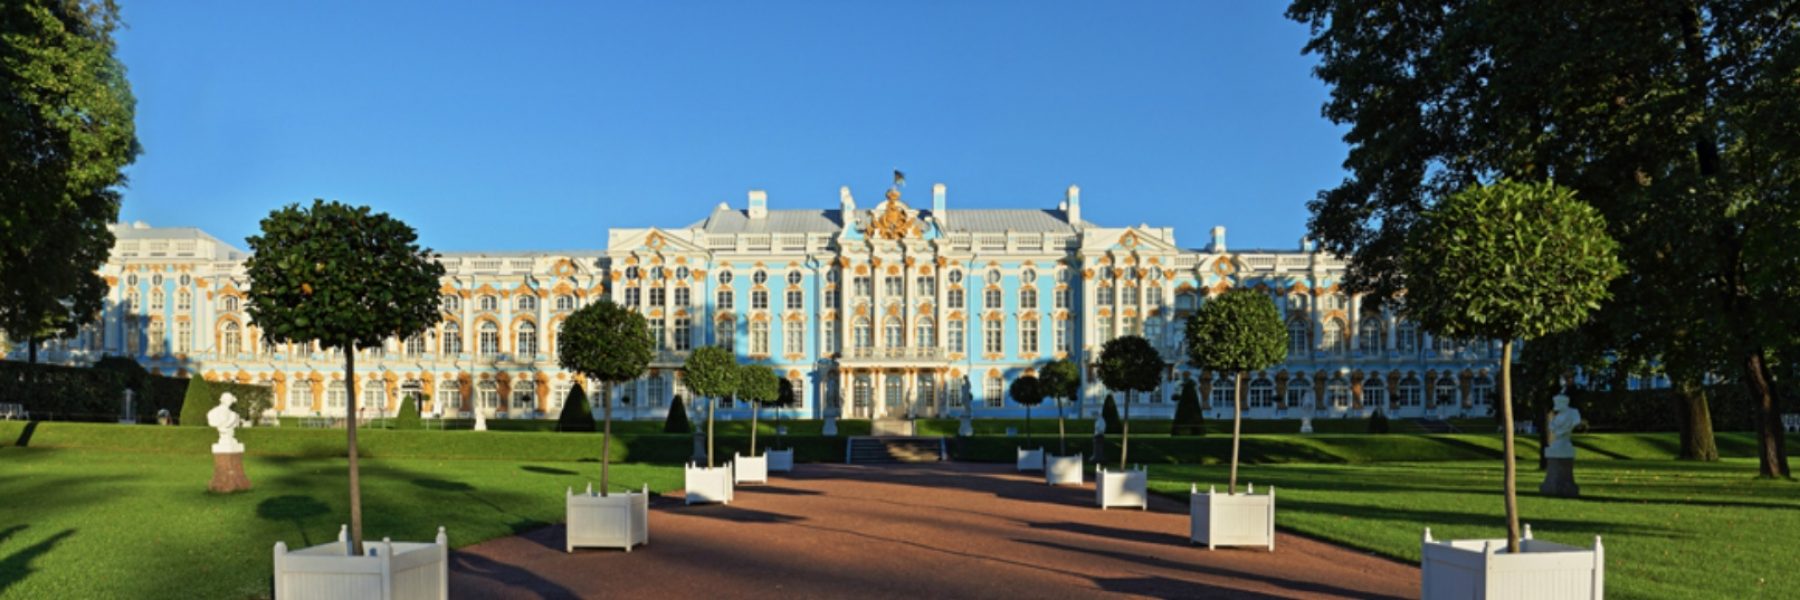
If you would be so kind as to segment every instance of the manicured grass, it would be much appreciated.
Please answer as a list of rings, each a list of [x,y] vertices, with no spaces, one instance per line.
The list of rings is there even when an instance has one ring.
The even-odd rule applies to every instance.
[[[273,544],[279,539],[296,548],[334,540],[340,523],[348,522],[345,459],[253,455],[245,460],[254,489],[227,497],[206,492],[213,459],[204,452],[142,454],[96,449],[52,449],[0,447],[0,496],[7,507],[0,511],[0,598],[234,598],[268,596]],[[429,541],[439,525],[447,526],[451,544],[462,546],[563,521],[563,492],[598,480],[598,462],[379,459],[362,462],[366,538]],[[647,482],[656,493],[682,486],[678,467],[626,464],[612,467],[614,489],[635,489]]]
[[[1604,538],[1609,598],[1787,598],[1800,589],[1800,496],[1800,482],[1754,480],[1754,460],[1732,459],[1714,464],[1642,460],[1580,460],[1576,471],[1582,499],[1541,498],[1535,490],[1543,475],[1529,464],[1521,465],[1519,491],[1521,521],[1532,525],[1537,538],[1591,548],[1596,534]],[[1254,465],[1241,467],[1239,483],[1253,482],[1261,493],[1270,485],[1277,486],[1277,527],[1417,564],[1423,527],[1431,527],[1437,540],[1505,538],[1500,461],[1355,465]],[[1149,470],[1152,490],[1185,500],[1191,483],[1224,486],[1227,469],[1217,466],[1152,466]]]

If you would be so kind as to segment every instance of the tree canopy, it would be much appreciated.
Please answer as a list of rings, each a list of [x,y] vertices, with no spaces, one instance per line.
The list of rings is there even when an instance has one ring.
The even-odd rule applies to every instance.
[[[1267,294],[1246,288],[1235,288],[1204,302],[1185,324],[1189,362],[1196,367],[1204,370],[1238,373],[1263,369],[1282,363],[1287,358],[1288,336],[1280,312]]]
[[[1154,392],[1160,385],[1162,375],[1167,366],[1153,346],[1143,337],[1131,335],[1116,338],[1104,344],[1099,367],[1100,377],[1106,388],[1123,391]]]
[[[28,341],[34,362],[38,339],[72,335],[100,313],[109,284],[96,272],[103,266],[116,239],[108,227],[118,219],[125,168],[141,153],[135,133],[135,102],[111,34],[121,25],[117,8],[111,1],[19,0],[0,4],[0,95],[5,98],[0,115],[0,278],[0,330],[11,338]]]
[[[1008,389],[1008,393],[1014,402],[1022,406],[1034,407],[1042,403],[1045,398],[1044,390],[1040,379],[1032,375],[1021,375],[1013,380]]]
[[[1038,377],[1043,389],[1044,395],[1060,400],[1067,400],[1072,399],[1079,395],[1080,379],[1080,367],[1071,359],[1065,358],[1051,362],[1041,370]]]
[[[601,495],[608,495],[610,482],[610,429],[613,404],[607,396],[606,387],[614,382],[630,381],[643,375],[655,354],[655,343],[644,317],[632,310],[616,304],[605,298],[601,298],[572,312],[563,322],[561,333],[557,336],[558,360],[562,368],[601,381],[602,431],[601,454]]]
[[[740,380],[735,358],[731,351],[715,346],[706,346],[695,349],[687,358],[684,365],[684,382],[687,388],[695,394],[703,397],[716,398],[731,396],[736,393]]]

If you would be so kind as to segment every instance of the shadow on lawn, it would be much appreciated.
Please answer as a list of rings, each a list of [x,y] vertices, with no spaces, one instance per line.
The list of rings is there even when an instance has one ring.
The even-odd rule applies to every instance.
[[[67,529],[33,545],[21,549],[0,559],[0,595],[4,595],[9,588],[21,581],[35,571],[30,564],[37,558],[51,551],[56,545],[75,534],[75,529]],[[4,532],[9,536],[27,527],[21,524]]]
[[[322,502],[309,496],[297,495],[284,495],[266,499],[257,505],[256,512],[258,518],[270,521],[292,522],[301,537],[302,547],[309,547],[313,545],[308,532],[307,521],[330,514],[330,508]]]
[[[536,465],[524,465],[520,467],[523,471],[540,474],[570,476],[580,474],[576,471]]]

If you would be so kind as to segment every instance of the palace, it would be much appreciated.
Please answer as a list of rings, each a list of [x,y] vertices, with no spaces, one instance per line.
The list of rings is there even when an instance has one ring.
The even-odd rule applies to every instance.
[[[1180,248],[1171,228],[1102,226],[1083,220],[1079,187],[1045,209],[952,209],[941,183],[932,187],[929,209],[912,207],[895,188],[865,209],[843,187],[836,209],[771,209],[766,193],[751,190],[743,208],[723,204],[687,227],[611,228],[604,252],[445,252],[441,323],[358,358],[362,407],[390,415],[403,395],[417,394],[427,416],[553,419],[576,377],[558,367],[554,351],[561,320],[572,310],[603,297],[645,314],[660,348],[646,377],[615,386],[610,395],[618,418],[662,419],[675,396],[687,397],[680,369],[690,351],[706,343],[733,349],[742,360],[765,364],[790,381],[803,403],[786,416],[864,418],[956,416],[1017,417],[1025,412],[1004,393],[1010,380],[1065,356],[1087,365],[1078,413],[1092,416],[1106,393],[1091,367],[1106,339],[1141,334],[1161,350],[1169,366],[1160,392],[1131,397],[1133,416],[1167,417],[1184,377],[1196,379],[1209,415],[1229,415],[1231,387],[1220,374],[1199,372],[1184,364],[1184,320],[1205,298],[1239,286],[1271,293],[1289,321],[1289,361],[1250,378],[1246,401],[1248,418],[1359,417],[1379,408],[1396,417],[1488,415],[1499,344],[1434,338],[1389,311],[1363,310],[1361,298],[1339,291],[1345,262],[1302,243],[1296,250],[1228,250],[1223,227],[1215,227],[1205,249]],[[113,226],[118,241],[102,273],[111,285],[105,315],[76,338],[46,343],[40,360],[83,364],[106,354],[131,356],[157,372],[270,385],[280,415],[342,415],[346,405],[341,356],[306,346],[265,344],[245,312],[244,251],[194,228],[153,228],[140,223]],[[748,407],[720,405],[726,418],[748,418]]]

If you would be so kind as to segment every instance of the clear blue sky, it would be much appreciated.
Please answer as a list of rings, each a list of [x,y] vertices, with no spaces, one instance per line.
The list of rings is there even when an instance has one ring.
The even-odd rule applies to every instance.
[[[742,208],[748,188],[767,189],[772,208],[836,207],[838,186],[850,185],[864,207],[877,200],[897,167],[909,175],[908,201],[928,205],[930,182],[948,184],[950,208],[1054,207],[1069,183],[1082,185],[1085,218],[1106,225],[1174,226],[1183,246],[1203,246],[1212,225],[1226,225],[1231,247],[1295,247],[1304,231],[1306,200],[1343,178],[1341,131],[1319,117],[1327,89],[1310,75],[1313,59],[1300,55],[1307,29],[1284,19],[1282,2],[457,2],[281,2],[121,0],[129,29],[120,35],[120,51],[138,100],[138,133],[146,152],[131,169],[122,218],[162,225],[196,225],[238,245],[273,207],[319,197],[370,205],[408,220],[436,250],[603,249],[606,227],[685,226],[722,201]]]

